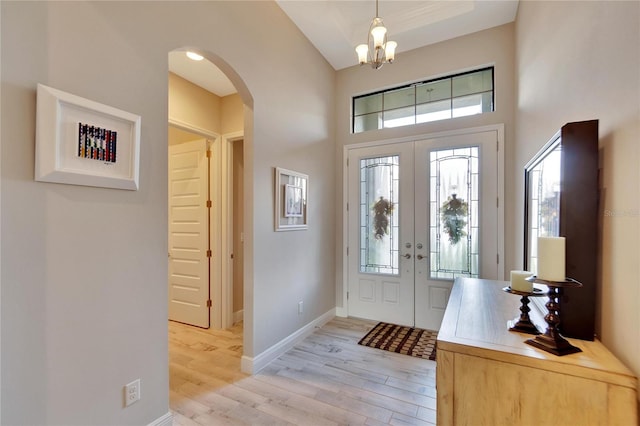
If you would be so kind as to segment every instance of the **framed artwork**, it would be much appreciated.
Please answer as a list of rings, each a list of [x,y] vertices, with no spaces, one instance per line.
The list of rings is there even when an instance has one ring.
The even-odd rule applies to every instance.
[[[139,162],[141,117],[137,115],[70,94],[38,83],[37,96],[35,181],[132,190],[137,190],[139,186]]]
[[[300,230],[308,229],[308,175],[297,172],[275,167],[275,231]]]

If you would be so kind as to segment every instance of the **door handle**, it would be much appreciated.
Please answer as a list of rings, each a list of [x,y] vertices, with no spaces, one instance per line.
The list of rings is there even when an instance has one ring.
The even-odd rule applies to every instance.
[[[408,253],[402,256],[406,259],[410,259],[411,258],[411,254]]]
[[[420,254],[419,254],[415,257],[419,260],[421,260],[425,258],[427,257]]]

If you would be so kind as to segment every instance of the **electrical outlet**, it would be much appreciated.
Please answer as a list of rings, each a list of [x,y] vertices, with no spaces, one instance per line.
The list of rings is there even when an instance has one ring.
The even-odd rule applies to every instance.
[[[298,313],[300,316],[303,312],[303,301],[299,301],[298,304]]]
[[[128,406],[140,400],[141,395],[140,390],[140,379],[138,379],[126,385],[124,389],[125,402],[125,406]]]

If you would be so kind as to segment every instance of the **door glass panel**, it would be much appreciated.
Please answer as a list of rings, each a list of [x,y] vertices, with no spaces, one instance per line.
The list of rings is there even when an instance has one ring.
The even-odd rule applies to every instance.
[[[399,225],[398,221],[399,201],[399,155],[364,159],[360,160],[360,272],[393,275],[399,275]]]
[[[479,201],[478,146],[469,148],[438,150],[430,152],[430,276],[434,279],[452,279],[456,277],[479,277],[479,243],[478,239],[479,229]]]

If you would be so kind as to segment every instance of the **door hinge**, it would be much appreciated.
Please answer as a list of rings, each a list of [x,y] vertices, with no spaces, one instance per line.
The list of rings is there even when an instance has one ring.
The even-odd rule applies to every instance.
[[[496,208],[499,208],[499,197],[497,197],[496,200]]]
[[[497,260],[497,264],[499,264],[500,263],[499,254],[496,255]]]
[[[207,200],[206,202],[206,206],[207,208],[211,208],[212,206],[212,202],[211,200]]]
[[[212,307],[212,300],[208,299],[206,303],[207,307]]]
[[[347,300],[349,300],[349,292],[347,292]]]
[[[346,250],[346,254],[348,257],[349,253],[349,248],[347,245]]]
[[[349,202],[348,204],[347,202],[346,207],[347,213],[349,210]]]
[[[211,158],[212,153],[211,150],[207,150],[206,152],[206,156],[207,158]]]
[[[348,159],[347,157],[346,162],[347,168],[349,165],[349,157]]]
[[[231,253],[230,258],[233,259],[234,259],[234,255],[235,254]]]
[[[499,140],[496,140],[496,151],[499,151]]]
[[[212,256],[212,250],[208,249],[206,254],[208,258],[211,258]]]

